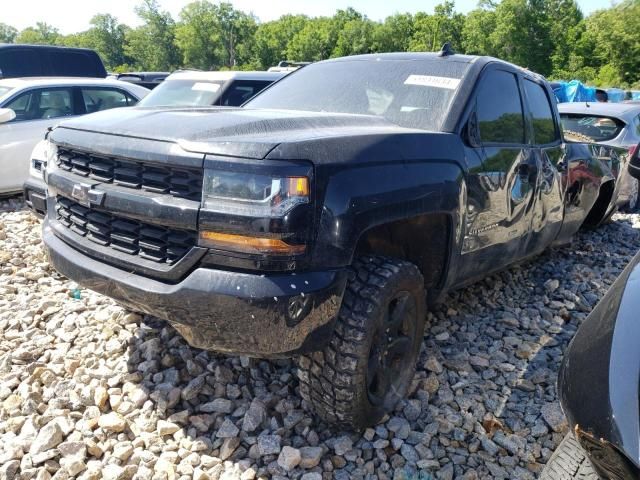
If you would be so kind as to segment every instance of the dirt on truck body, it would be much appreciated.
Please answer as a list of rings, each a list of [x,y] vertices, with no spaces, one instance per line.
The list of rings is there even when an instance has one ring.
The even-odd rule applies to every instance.
[[[552,91],[544,78],[495,58],[456,55],[446,50],[439,54],[411,53],[356,56],[316,63],[297,70],[238,109],[213,108],[165,109],[130,108],[66,122],[49,134],[48,209],[43,234],[54,268],[75,281],[140,311],[168,320],[195,347],[259,357],[299,357],[300,392],[310,408],[330,422],[355,427],[376,423],[408,391],[422,339],[427,306],[447,292],[540,252],[552,244],[565,244],[582,225],[597,226],[616,210],[616,181],[627,160],[611,149],[597,157],[588,145],[564,143]]]

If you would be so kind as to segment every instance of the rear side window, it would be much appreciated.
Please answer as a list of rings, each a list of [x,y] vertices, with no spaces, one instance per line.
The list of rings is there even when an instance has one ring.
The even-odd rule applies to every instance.
[[[99,111],[115,108],[129,106],[135,104],[135,101],[131,102],[129,98],[124,92],[115,89],[97,88],[81,88],[81,90],[85,106],[86,113],[93,113]]]
[[[33,76],[37,76],[45,74],[42,61],[37,50],[26,48],[12,48],[10,49],[0,49],[0,77],[10,77]]]
[[[477,116],[481,141],[485,143],[524,144],[524,119],[521,98],[515,74],[499,70],[493,70],[486,73],[482,78],[477,98]]]
[[[273,82],[267,81],[260,81],[238,80],[232,83],[226,90],[222,96],[219,104],[225,106],[240,106]]]
[[[524,81],[524,87],[532,119],[534,134],[534,144],[543,145],[553,143],[557,138],[553,112],[547,95],[543,87],[536,83],[526,79]]]
[[[565,136],[569,138],[574,138],[580,141],[587,141],[596,142],[612,140],[617,137],[625,126],[624,122],[616,118],[611,117],[594,115],[571,113],[564,113],[560,115]]]

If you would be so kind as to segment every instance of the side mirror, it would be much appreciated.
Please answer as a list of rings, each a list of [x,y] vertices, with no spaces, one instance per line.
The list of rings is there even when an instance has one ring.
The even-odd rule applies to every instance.
[[[6,123],[12,121],[16,116],[15,112],[11,109],[7,108],[0,108],[0,124]]]
[[[465,131],[466,140],[469,146],[473,148],[480,148],[481,144],[479,137],[477,115],[475,111],[470,114],[470,116],[466,126]]]
[[[629,161],[628,168],[629,174],[636,179],[640,180],[640,144],[631,149],[631,157]]]

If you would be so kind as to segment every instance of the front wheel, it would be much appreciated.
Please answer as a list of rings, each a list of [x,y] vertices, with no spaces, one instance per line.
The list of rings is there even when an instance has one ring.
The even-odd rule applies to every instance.
[[[405,396],[413,378],[416,360],[422,343],[426,310],[426,297],[423,278],[417,267],[409,262],[377,256],[364,256],[354,263],[355,277],[347,286],[334,331],[327,347],[323,350],[300,358],[299,365],[300,392],[308,407],[326,421],[342,426],[359,429],[376,423]]]

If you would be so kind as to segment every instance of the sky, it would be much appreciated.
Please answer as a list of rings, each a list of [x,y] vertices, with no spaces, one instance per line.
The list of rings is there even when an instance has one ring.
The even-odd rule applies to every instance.
[[[20,30],[32,25],[41,20],[56,27],[64,34],[73,33],[87,29],[92,16],[98,13],[112,13],[123,23],[133,26],[139,25],[139,21],[134,11],[135,0],[0,0],[0,22],[11,25]],[[434,7],[441,0],[322,0],[318,1],[304,0],[228,0],[235,8],[255,14],[261,21],[269,21],[288,13],[295,14],[299,13],[311,16],[330,16],[338,9],[343,9],[350,6],[374,20],[380,20],[395,13],[423,11],[432,12]],[[612,5],[612,0],[576,0],[585,14],[601,8],[606,8]],[[162,9],[169,11],[176,20],[180,11],[190,0],[159,0]],[[478,0],[456,0],[456,10],[465,13],[476,7]]]

